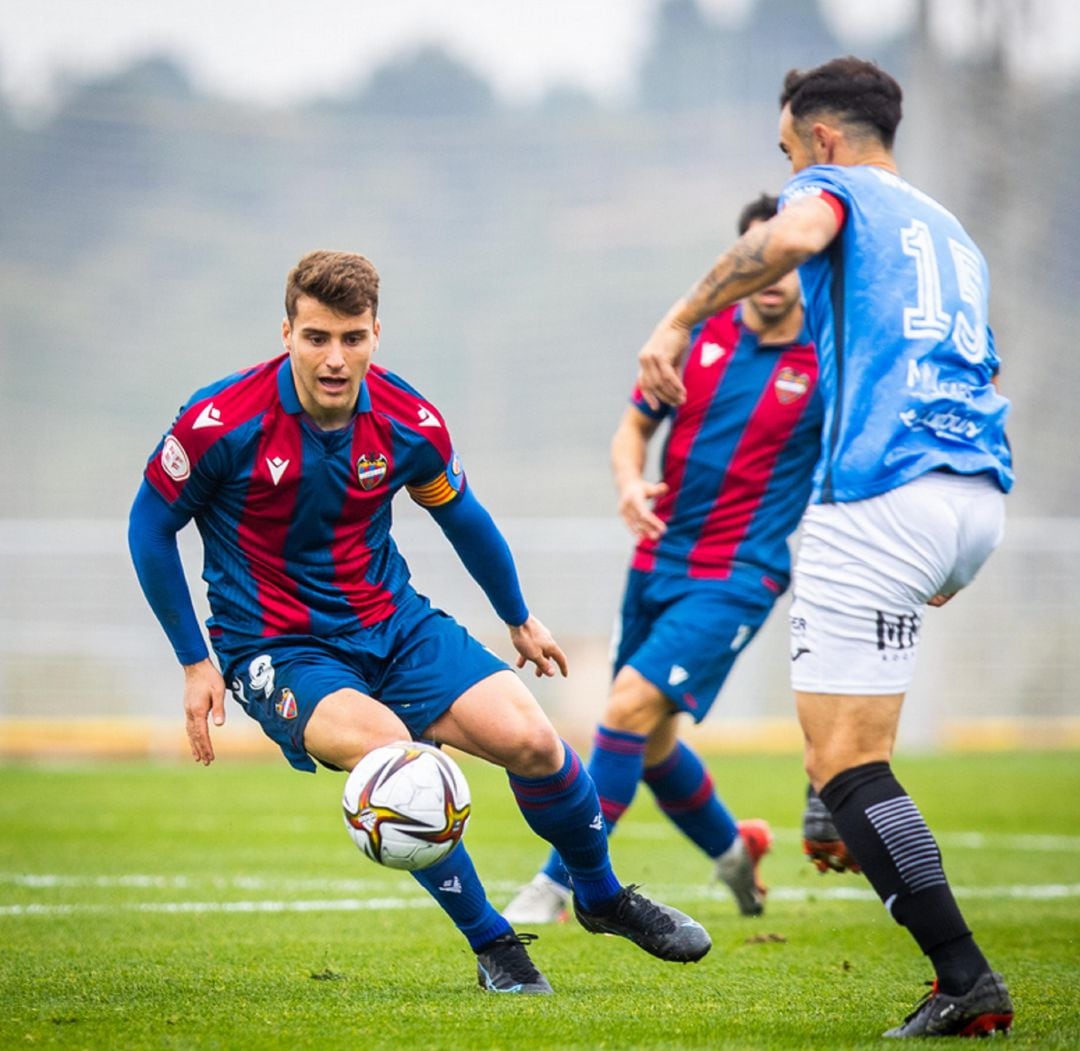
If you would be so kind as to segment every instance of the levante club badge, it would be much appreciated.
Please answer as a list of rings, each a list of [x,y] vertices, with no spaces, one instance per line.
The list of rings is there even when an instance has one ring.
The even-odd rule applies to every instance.
[[[364,490],[371,490],[383,480],[388,468],[388,461],[383,453],[363,454],[357,461],[357,475],[359,483]]]

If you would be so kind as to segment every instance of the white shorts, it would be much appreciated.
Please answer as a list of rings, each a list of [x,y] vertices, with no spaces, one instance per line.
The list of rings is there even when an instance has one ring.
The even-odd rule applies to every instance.
[[[794,690],[805,692],[868,695],[905,693],[914,675],[924,603],[938,594],[951,594],[968,584],[1001,540],[1004,532],[1004,495],[989,475],[967,476],[935,471],[882,495],[856,502],[810,505],[802,521],[802,533],[794,575],[791,611],[791,679]]]

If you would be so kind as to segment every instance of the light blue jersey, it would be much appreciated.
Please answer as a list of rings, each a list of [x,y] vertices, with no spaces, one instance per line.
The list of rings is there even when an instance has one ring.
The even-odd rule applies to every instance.
[[[816,468],[811,501],[828,503],[859,500],[890,491],[929,471],[943,469],[966,475],[988,472],[1006,493],[1012,486],[1011,456],[1004,428],[1010,402],[992,387],[999,365],[988,320],[989,276],[983,255],[956,219],[938,203],[897,176],[878,167],[812,165],[790,178],[781,195],[781,208],[806,194],[829,194],[842,204],[846,217],[834,243],[800,267],[808,328],[818,349],[825,414],[822,454]]]

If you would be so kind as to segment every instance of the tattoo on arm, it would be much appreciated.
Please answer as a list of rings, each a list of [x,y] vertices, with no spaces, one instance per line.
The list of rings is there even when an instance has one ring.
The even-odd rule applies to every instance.
[[[769,223],[754,224],[731,248],[720,257],[708,273],[689,290],[685,300],[703,317],[713,314],[760,287],[774,278],[772,266],[766,261],[766,254],[771,238]]]

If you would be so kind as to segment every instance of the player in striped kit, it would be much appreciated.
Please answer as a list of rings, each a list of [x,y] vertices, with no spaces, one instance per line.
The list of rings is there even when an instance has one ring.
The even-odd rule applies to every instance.
[[[282,336],[285,354],[201,389],[189,400],[152,456],[132,509],[128,538],[140,583],[184,670],[186,727],[194,759],[208,765],[214,758],[209,726],[223,724],[225,684],[295,768],[314,772],[318,763],[348,771],[374,746],[409,737],[447,744],[505,767],[516,799],[531,829],[558,848],[574,873],[576,914],[588,931],[622,935],[662,959],[690,962],[706,954],[711,942],[701,925],[621,884],[612,871],[595,786],[572,748],[563,743],[527,688],[505,664],[411,587],[407,567],[390,536],[391,500],[402,489],[431,513],[508,628],[519,668],[531,662],[537,675],[567,674],[565,655],[524,603],[510,550],[471,489],[444,422],[435,407],[395,374],[371,364],[379,340],[378,273],[368,260],[352,253],[313,252],[301,259],[288,278]],[[531,962],[523,940],[490,904],[463,843],[438,864],[413,874],[455,923],[475,951],[480,985],[493,992],[551,993],[551,986]],[[209,634],[224,677],[208,656],[180,563],[176,535],[192,519],[201,533],[210,607]]]
[[[1014,480],[1005,426],[1010,402],[996,390],[999,362],[988,317],[989,271],[979,248],[954,215],[899,175],[892,148],[903,96],[897,81],[872,63],[848,56],[786,76],[780,100],[779,143],[794,172],[782,191],[780,214],[740,238],[685,297],[674,304],[640,353],[641,381],[650,399],[677,405],[687,396],[677,368],[695,323],[798,266],[806,300],[807,323],[819,351],[825,408],[824,439],[795,569],[791,624],[792,683],[806,744],[806,768],[845,845],[895,920],[906,928],[936,971],[931,991],[890,1037],[977,1035],[1009,1030],[1014,1014],[1008,990],[973,938],[950,888],[936,841],[917,807],[891,771],[891,758],[903,699],[912,679],[925,606],[941,606],[971,581],[1003,536],[1005,496]]]
[[[638,539],[626,585],[611,690],[595,738],[589,763],[609,830],[613,830],[643,780],[671,821],[714,862],[716,876],[728,885],[743,915],[761,914],[765,892],[757,874],[758,863],[769,848],[772,833],[762,820],[737,823],[717,795],[704,762],[677,734],[682,712],[698,723],[706,716],[736,659],[756,633],[789,582],[788,539],[804,509],[819,448],[822,409],[816,389],[819,364],[804,330],[798,276],[793,274],[705,321],[694,330],[683,376],[689,396],[677,410],[651,408],[637,389],[612,441],[612,460],[621,516]],[[553,922],[559,918],[571,893],[571,879],[556,850],[543,868],[503,911],[513,923]],[[658,484],[644,478],[647,445],[665,419],[670,422]],[[777,198],[763,195],[744,209],[737,224],[740,233],[776,214]]]

